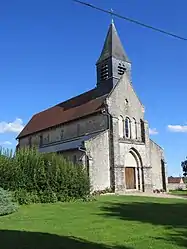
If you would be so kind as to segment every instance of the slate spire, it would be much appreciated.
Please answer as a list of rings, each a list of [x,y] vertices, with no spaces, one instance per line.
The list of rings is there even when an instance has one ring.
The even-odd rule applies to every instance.
[[[112,20],[111,24],[110,24],[106,38],[104,44],[101,54],[96,64],[97,64],[109,58],[110,57],[112,57],[120,60],[129,62],[129,60],[127,55],[125,52],[119,37],[115,26],[113,20]]]
[[[117,83],[124,73],[126,73],[130,81],[131,81],[131,63],[128,58],[126,53],[125,52],[119,37],[113,21],[112,22],[109,27],[102,51],[99,58],[96,63],[97,71],[97,85],[100,89],[104,90],[108,89],[109,92]]]

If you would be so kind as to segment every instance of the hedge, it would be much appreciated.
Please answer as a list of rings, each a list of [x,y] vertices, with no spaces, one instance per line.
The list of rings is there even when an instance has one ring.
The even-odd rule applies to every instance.
[[[3,189],[13,191],[15,200],[19,202],[19,204],[25,204],[41,202],[44,203],[86,198],[89,194],[90,190],[90,186],[88,174],[82,165],[76,165],[61,156],[54,153],[40,153],[34,148],[25,148],[18,150],[14,155],[11,151],[1,150],[0,153],[0,185]]]

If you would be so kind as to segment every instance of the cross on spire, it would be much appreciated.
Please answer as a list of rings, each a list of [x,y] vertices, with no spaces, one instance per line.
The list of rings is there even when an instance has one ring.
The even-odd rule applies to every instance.
[[[111,22],[113,25],[114,22],[113,17],[113,13],[114,11],[111,7],[110,11],[111,15]]]
[[[126,72],[130,80],[131,80],[130,76],[131,70],[131,63],[128,58],[125,52],[122,44],[119,37],[115,26],[114,23],[111,23],[108,30],[104,45],[99,58],[96,63],[97,69],[97,86],[101,87],[101,89],[106,89],[104,90],[110,91],[116,84],[124,73]],[[111,10],[109,14],[112,14]]]
[[[101,54],[97,63],[101,63],[100,62],[105,60],[111,57],[115,58],[119,60],[129,62],[129,60],[125,52],[122,44],[119,37],[115,26],[114,23],[111,23],[109,27],[108,31],[103,48]]]

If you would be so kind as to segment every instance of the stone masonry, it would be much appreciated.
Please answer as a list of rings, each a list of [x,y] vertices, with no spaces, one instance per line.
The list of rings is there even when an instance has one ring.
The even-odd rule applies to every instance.
[[[36,146],[42,153],[57,152],[75,163],[82,163],[88,171],[91,183],[91,191],[98,190],[103,190],[109,188],[116,192],[130,193],[131,192],[152,192],[156,189],[167,191],[167,172],[163,149],[149,138],[149,124],[144,115],[145,109],[138,97],[133,87],[133,83],[131,73],[131,63],[125,52],[118,35],[114,23],[112,23],[109,28],[101,54],[96,64],[97,70],[97,80],[96,87],[88,92],[59,104],[40,113],[35,115],[20,134],[18,137],[19,142],[18,147],[31,146]],[[53,116],[55,122],[50,122]],[[50,123],[47,127],[45,123]]]

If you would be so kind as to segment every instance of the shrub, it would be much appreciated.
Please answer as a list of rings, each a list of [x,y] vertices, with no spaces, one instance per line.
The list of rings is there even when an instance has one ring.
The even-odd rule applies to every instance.
[[[69,161],[65,160],[62,156],[52,153],[44,154],[40,153],[34,148],[30,149],[24,148],[14,154],[0,151],[0,187],[14,192],[14,199],[20,204],[27,204],[40,202],[44,203],[60,201],[68,201],[72,199],[82,199],[90,194],[90,185],[89,178],[86,171],[82,165],[75,165]]]
[[[13,192],[14,193],[13,198],[14,196],[14,201],[16,201],[21,205],[26,204],[26,205],[31,203],[28,192],[24,189],[19,189]]]
[[[11,193],[1,188],[0,189],[0,216],[5,215],[11,214],[12,213],[16,211],[17,211],[18,207],[13,201],[13,198]]]
[[[51,189],[48,189],[44,190],[45,191],[39,193],[39,198],[41,203],[54,203],[58,201],[57,197],[55,191],[54,193]]]
[[[183,188],[182,187],[178,187],[177,190],[178,191],[183,191]]]
[[[35,191],[31,192],[27,192],[27,190],[23,189],[19,189],[13,192],[13,196],[14,200],[20,204],[21,205],[25,204],[26,205],[33,203],[40,203],[40,198],[37,192]]]

